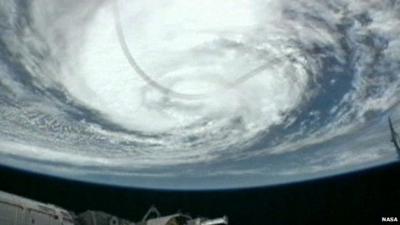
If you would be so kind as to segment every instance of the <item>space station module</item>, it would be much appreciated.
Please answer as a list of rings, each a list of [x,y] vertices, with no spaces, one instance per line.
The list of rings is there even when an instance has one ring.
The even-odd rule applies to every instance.
[[[78,214],[51,204],[47,204],[0,191],[0,225],[228,225],[228,220],[226,216],[217,219],[197,218],[193,218],[186,214],[178,213],[166,216],[161,216],[159,212],[155,207],[151,207],[140,222],[134,222],[100,211],[92,211],[90,210],[80,214]]]

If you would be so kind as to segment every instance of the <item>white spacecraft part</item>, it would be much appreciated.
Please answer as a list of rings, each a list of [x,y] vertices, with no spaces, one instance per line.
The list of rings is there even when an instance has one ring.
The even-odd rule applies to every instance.
[[[205,218],[193,218],[187,215],[180,213],[178,213],[166,216],[162,216],[155,207],[151,207],[140,222],[134,222],[111,215],[107,213],[98,211],[87,211],[78,215],[71,211],[66,210],[57,206],[43,203],[0,191],[0,225],[228,225],[228,220],[226,216],[219,218],[210,220]],[[153,213],[155,218],[149,218]]]
[[[74,220],[75,215],[71,212],[50,204],[46,204],[21,197],[3,192],[0,191],[0,224],[3,225],[70,225],[75,225]]]

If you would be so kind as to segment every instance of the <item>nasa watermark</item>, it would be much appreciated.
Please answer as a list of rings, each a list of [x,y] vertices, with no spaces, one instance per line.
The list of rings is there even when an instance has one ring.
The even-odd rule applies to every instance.
[[[382,223],[398,223],[399,221],[398,217],[394,216],[395,217],[391,216],[393,217],[386,217],[382,216],[381,219]]]

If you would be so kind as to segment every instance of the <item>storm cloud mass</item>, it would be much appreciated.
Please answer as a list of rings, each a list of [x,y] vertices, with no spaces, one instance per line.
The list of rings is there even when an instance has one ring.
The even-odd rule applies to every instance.
[[[400,118],[398,111],[400,76],[400,0],[334,0],[329,2],[316,0],[180,0],[118,1],[38,0],[30,1],[0,1],[0,164],[67,178],[114,185],[168,189],[210,189],[258,186],[299,181],[357,170],[387,163],[397,159],[387,127],[387,115],[391,114],[395,122]]]

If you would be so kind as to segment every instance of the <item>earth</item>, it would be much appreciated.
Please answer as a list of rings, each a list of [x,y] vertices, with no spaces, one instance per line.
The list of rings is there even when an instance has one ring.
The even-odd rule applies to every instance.
[[[160,0],[138,1],[119,0],[69,1],[35,0],[37,1],[0,1],[0,164],[32,172],[75,180],[120,186],[178,190],[229,189],[292,183],[367,169],[397,161],[397,155],[390,136],[388,117],[399,127],[400,53],[400,0],[334,0],[329,2],[316,0],[173,0],[165,2]]]

